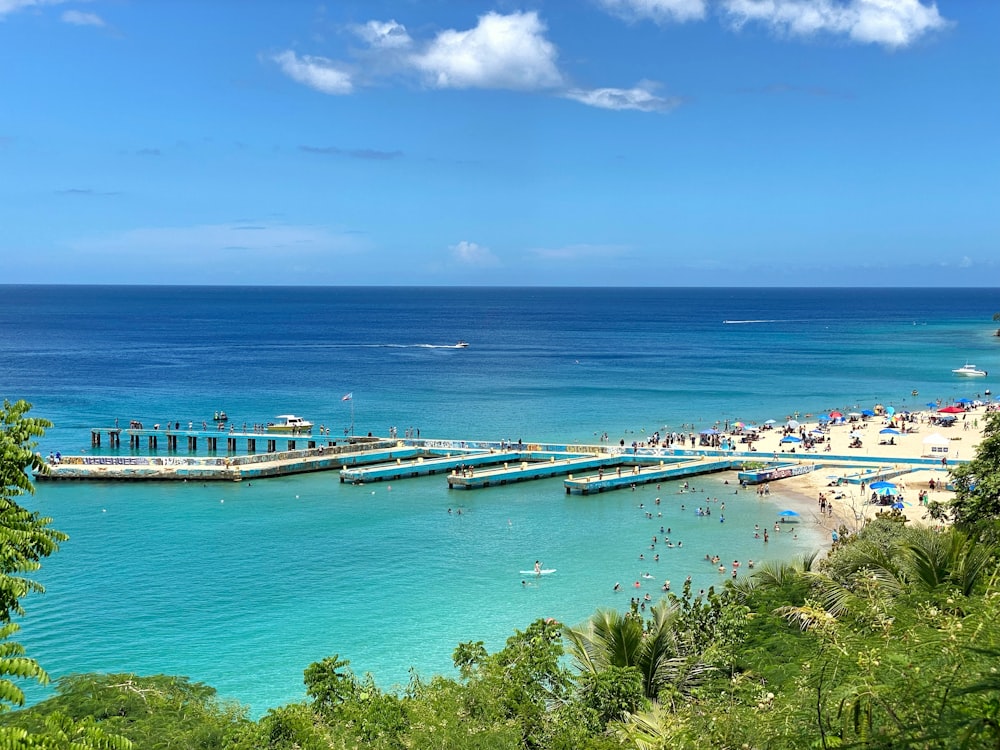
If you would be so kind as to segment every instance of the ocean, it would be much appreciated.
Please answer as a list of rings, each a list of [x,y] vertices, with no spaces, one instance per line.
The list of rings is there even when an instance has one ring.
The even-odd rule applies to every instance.
[[[691,431],[738,420],[753,422],[882,404],[913,410],[930,401],[982,396],[1000,370],[1000,344],[992,318],[1000,299],[993,289],[760,289],[101,287],[0,286],[0,396],[31,401],[34,414],[55,423],[38,446],[41,452],[90,453],[90,427],[129,423],[203,422],[221,408],[238,424],[255,424],[292,412],[342,433],[387,435],[391,427],[427,438],[562,442],[641,441],[656,431]],[[724,562],[787,558],[824,545],[828,532],[805,522],[764,544],[753,536],[753,524],[772,525],[778,510],[802,499],[782,496],[779,482],[765,501],[718,476],[695,479],[686,493],[675,482],[589,497],[565,496],[560,478],[476,491],[449,491],[442,476],[360,486],[341,485],[333,472],[239,483],[43,483],[27,502],[71,537],[37,574],[48,593],[27,598],[20,640],[54,677],[83,670],[181,674],[216,687],[222,697],[247,704],[254,715],[304,696],[302,672],[310,663],[336,653],[386,688],[406,683],[411,668],[422,676],[452,673],[451,654],[458,642],[482,640],[491,651],[539,616],[577,624],[599,607],[627,608],[632,595],[658,596],[664,579],[677,591],[688,574],[696,591],[725,580],[704,558],[718,553]],[[986,379],[961,379],[950,372],[969,361],[991,372]],[[539,579],[522,575],[536,560],[557,572]],[[698,518],[693,509],[711,503],[714,515]],[[684,545],[667,549],[663,535]]]

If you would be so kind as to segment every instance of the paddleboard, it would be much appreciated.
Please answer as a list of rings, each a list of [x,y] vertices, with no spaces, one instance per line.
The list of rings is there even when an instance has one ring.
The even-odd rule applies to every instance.
[[[537,572],[533,570],[523,570],[519,571],[521,575],[547,575],[556,572],[556,569],[542,569],[541,571]]]

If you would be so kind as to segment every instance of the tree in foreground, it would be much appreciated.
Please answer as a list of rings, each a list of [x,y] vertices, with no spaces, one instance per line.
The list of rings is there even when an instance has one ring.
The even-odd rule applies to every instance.
[[[13,615],[23,615],[22,599],[30,593],[42,593],[44,588],[26,575],[38,571],[42,559],[52,554],[68,536],[50,527],[51,520],[23,507],[18,500],[35,492],[29,471],[42,472],[46,466],[36,451],[37,441],[52,424],[46,420],[27,416],[31,406],[25,401],[11,402],[4,400],[0,415],[0,716],[25,703],[25,694],[16,681],[31,679],[47,685],[49,677],[36,660],[26,656],[23,646],[10,639],[19,631],[19,624],[12,622]],[[77,723],[65,716],[52,714],[35,730],[8,723],[0,724],[0,747],[20,747],[126,748],[132,746],[127,740],[104,732],[91,718]]]
[[[955,489],[955,496],[947,504],[933,503],[930,509],[932,516],[941,519],[950,519],[960,528],[995,526],[1000,519],[1000,411],[987,414],[982,440],[973,459],[952,469],[951,474]]]

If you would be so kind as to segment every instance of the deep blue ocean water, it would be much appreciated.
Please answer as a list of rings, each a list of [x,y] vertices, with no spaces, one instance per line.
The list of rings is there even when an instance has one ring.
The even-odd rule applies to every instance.
[[[0,286],[0,397],[32,401],[34,414],[54,421],[39,450],[74,454],[89,450],[89,428],[121,421],[201,423],[221,408],[236,422],[260,423],[291,412],[341,431],[380,434],[419,428],[423,437],[569,442],[642,438],[657,429],[703,428],[724,420],[754,421],[883,403],[905,408],[984,393],[1000,370],[1000,342],[991,319],[1000,306],[995,289],[630,289],[110,287]],[[766,549],[752,536],[753,523],[772,524],[782,494],[763,504],[749,494],[728,499],[725,525],[690,512],[702,499],[736,492],[721,476],[697,480],[694,495],[663,486],[662,518],[645,518],[655,487],[585,498],[564,496],[560,479],[472,492],[448,491],[443,476],[358,487],[341,484],[333,473],[234,484],[43,484],[29,501],[72,537],[38,574],[48,593],[27,600],[21,641],[53,676],[89,670],[185,674],[260,712],[303,696],[302,669],[336,652],[385,686],[405,682],[411,666],[424,676],[451,670],[451,652],[461,640],[484,640],[491,650],[540,615],[578,623],[599,606],[627,607],[631,583],[647,570],[656,577],[641,584],[656,597],[664,577],[677,585],[689,574],[697,590],[723,580],[703,555],[720,554],[724,560],[788,556],[820,545],[826,533],[803,524],[797,538],[776,534]],[[638,560],[663,524],[684,549],[660,549],[660,563]],[[537,559],[558,572],[523,587],[519,573]],[[959,379],[950,371],[968,361],[992,372],[986,379]]]

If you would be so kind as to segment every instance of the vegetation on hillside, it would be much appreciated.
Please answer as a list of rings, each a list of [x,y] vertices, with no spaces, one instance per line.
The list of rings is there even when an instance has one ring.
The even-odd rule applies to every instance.
[[[480,641],[461,642],[454,650],[455,677],[412,678],[404,690],[384,692],[369,675],[359,677],[339,654],[324,657],[304,669],[305,701],[274,708],[254,722],[240,706],[220,702],[211,687],[170,676],[71,675],[57,681],[55,696],[32,707],[0,714],[0,747],[101,747],[308,750],[335,748],[585,750],[699,748],[1000,748],[1000,572],[996,531],[1000,510],[1000,417],[992,416],[976,460],[954,471],[955,501],[934,511],[955,523],[940,529],[908,527],[899,517],[884,516],[837,543],[828,557],[759,565],[752,575],[696,598],[688,586],[642,613],[598,610],[584,623],[566,624],[541,619],[512,634],[502,649],[490,654]],[[7,624],[21,597],[38,586],[16,576],[31,570],[65,538],[16,504],[18,494],[31,491],[23,469],[36,464],[31,442],[45,425],[37,419],[25,425],[27,405],[5,405],[3,415],[3,576],[0,580]],[[8,641],[17,629],[7,632],[1,675],[45,679],[44,671]],[[7,678],[0,696],[12,708],[24,700]]]

